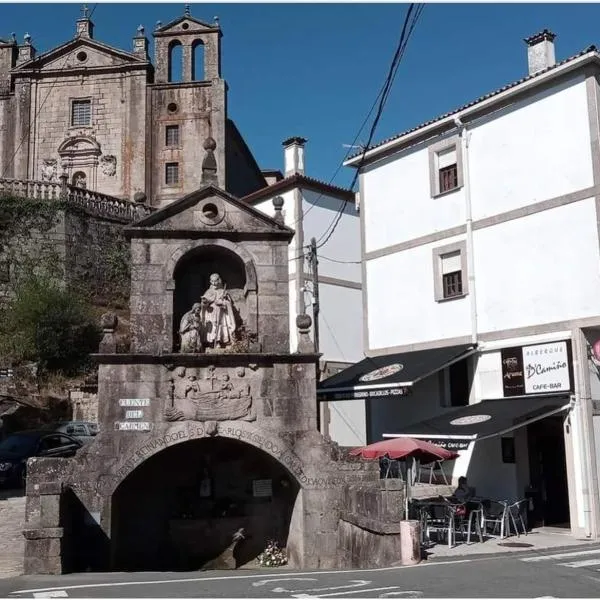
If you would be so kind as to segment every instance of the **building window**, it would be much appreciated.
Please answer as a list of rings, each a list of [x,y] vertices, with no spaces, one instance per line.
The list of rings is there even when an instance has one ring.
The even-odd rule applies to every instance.
[[[167,125],[165,131],[165,143],[167,147],[174,147],[179,145],[179,125]]]
[[[464,297],[468,292],[467,285],[466,242],[458,242],[458,243],[434,249],[433,254],[434,292],[436,302]]]
[[[434,197],[454,191],[462,187],[463,183],[462,178],[462,163],[460,151],[460,143],[457,137],[434,145],[429,148],[430,175],[431,195]]]
[[[166,185],[175,185],[179,183],[179,164],[174,162],[175,163],[166,163],[165,168],[165,181]]]
[[[91,100],[87,99],[85,100],[73,100],[71,107],[71,126],[91,126]]]
[[[461,253],[459,251],[441,255],[442,282],[443,286],[442,293],[444,298],[449,298],[462,295],[462,281],[461,258]]]

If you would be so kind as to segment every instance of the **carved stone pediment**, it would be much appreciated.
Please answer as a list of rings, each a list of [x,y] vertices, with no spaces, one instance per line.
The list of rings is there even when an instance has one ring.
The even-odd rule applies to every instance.
[[[195,368],[177,367],[172,375],[170,396],[164,414],[166,421],[210,421],[241,420],[251,421],[256,419],[253,403],[252,388],[245,367],[227,368],[218,368],[214,366],[203,368]]]
[[[102,153],[100,145],[94,137],[87,133],[80,132],[74,135],[67,136],[60,145],[58,149],[58,153],[61,158],[61,165],[80,166],[91,164],[97,164],[98,158]]]

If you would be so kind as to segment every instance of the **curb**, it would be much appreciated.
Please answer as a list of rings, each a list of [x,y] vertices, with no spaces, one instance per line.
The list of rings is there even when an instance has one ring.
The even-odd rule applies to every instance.
[[[473,553],[469,553],[452,556],[431,556],[423,559],[424,562],[449,561],[454,559],[458,560],[478,558],[501,558],[513,556],[516,554],[525,556],[549,552],[560,552],[572,550],[575,551],[596,546],[600,550],[600,540],[591,540],[581,544],[558,546],[548,546],[533,548],[508,551],[500,550],[497,552]]]

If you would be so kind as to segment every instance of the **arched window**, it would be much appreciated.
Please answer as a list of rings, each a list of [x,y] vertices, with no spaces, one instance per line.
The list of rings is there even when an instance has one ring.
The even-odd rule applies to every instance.
[[[176,40],[169,44],[168,60],[168,82],[175,82],[182,81],[183,61],[183,49],[181,43]]]
[[[87,186],[86,178],[86,174],[82,171],[78,171],[73,174],[72,179],[72,184],[73,186],[78,187],[85,189]]]
[[[203,81],[205,77],[204,68],[204,44],[200,39],[194,42],[192,49],[192,81]]]

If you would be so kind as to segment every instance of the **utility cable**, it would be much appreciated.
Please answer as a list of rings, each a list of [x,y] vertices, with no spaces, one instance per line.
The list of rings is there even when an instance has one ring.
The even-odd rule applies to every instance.
[[[380,98],[378,109],[372,124],[367,142],[363,149],[362,156],[355,172],[350,188],[353,189],[359,176],[360,169],[365,159],[366,154],[370,146],[377,126],[381,117],[392,87],[397,71],[405,52],[409,39],[424,8],[424,5],[417,5],[412,2],[407,11],[403,25],[398,45],[395,52],[385,81],[382,90],[378,96]],[[345,203],[342,203],[332,221],[325,231],[318,240],[317,247],[323,247],[330,239],[338,225],[344,212],[345,207]]]

